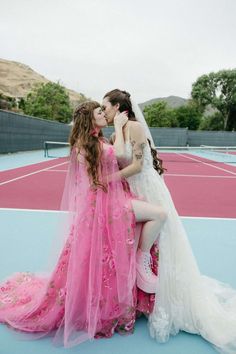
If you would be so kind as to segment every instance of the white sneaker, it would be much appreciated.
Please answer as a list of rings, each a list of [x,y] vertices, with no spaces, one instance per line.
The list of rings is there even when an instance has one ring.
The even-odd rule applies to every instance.
[[[142,249],[138,249],[136,259],[137,282],[137,287],[147,293],[156,293],[157,285],[157,276],[152,272],[151,265],[151,256],[149,252],[144,252],[140,250]]]

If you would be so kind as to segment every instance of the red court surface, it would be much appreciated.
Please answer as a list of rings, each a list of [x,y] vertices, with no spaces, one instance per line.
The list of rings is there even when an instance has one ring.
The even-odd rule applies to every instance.
[[[189,154],[178,154],[178,162],[176,162],[176,154],[166,153],[162,153],[161,156],[167,169],[165,176],[166,183],[171,193],[178,212],[182,216],[209,217],[215,217],[236,218],[236,167],[222,163],[218,163]],[[58,210],[60,207],[60,201],[62,193],[67,165],[66,159],[55,159],[24,167],[4,171],[0,173],[0,208],[38,209],[41,210]]]

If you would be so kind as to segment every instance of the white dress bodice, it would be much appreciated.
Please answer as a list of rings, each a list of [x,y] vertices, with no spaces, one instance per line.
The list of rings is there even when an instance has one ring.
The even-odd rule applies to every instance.
[[[141,172],[127,178],[129,184],[132,192],[140,198],[153,203],[158,204],[163,206],[166,205],[166,197],[171,198],[168,190],[165,184],[164,180],[156,171],[153,166],[153,159],[149,145],[147,143],[144,148],[143,152],[144,156],[143,164]],[[118,159],[119,165],[121,169],[127,166],[132,163],[132,146],[130,142],[125,142],[125,155]]]

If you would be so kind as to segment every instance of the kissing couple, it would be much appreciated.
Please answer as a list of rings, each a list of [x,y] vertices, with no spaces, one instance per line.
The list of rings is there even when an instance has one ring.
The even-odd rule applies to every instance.
[[[94,101],[84,102],[77,107],[74,113],[72,130],[70,136],[70,156],[62,202],[62,209],[67,210],[69,217],[69,232],[66,236],[54,269],[47,275],[24,273],[16,273],[3,282],[0,289],[0,321],[17,330],[30,334],[30,338],[38,338],[49,334],[53,336],[54,343],[70,347],[89,339],[112,336],[115,331],[121,333],[132,333],[138,316],[143,313],[148,317],[150,335],[159,342],[166,342],[170,335],[176,335],[180,330],[200,335],[212,344],[221,353],[236,353],[236,291],[225,284],[201,274],[183,226],[163,177],[164,169],[155,147],[149,128],[141,111],[128,92],[116,89],[105,94],[101,105]],[[114,124],[115,132],[109,142],[103,137],[102,130],[108,124]]]

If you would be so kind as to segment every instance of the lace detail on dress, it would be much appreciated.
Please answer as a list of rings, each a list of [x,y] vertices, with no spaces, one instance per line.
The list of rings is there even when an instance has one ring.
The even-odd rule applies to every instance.
[[[158,342],[162,343],[166,342],[169,338],[170,320],[170,316],[165,312],[164,308],[160,307],[158,309],[159,316],[154,319],[155,320],[149,321],[149,328],[151,337],[156,339]]]

